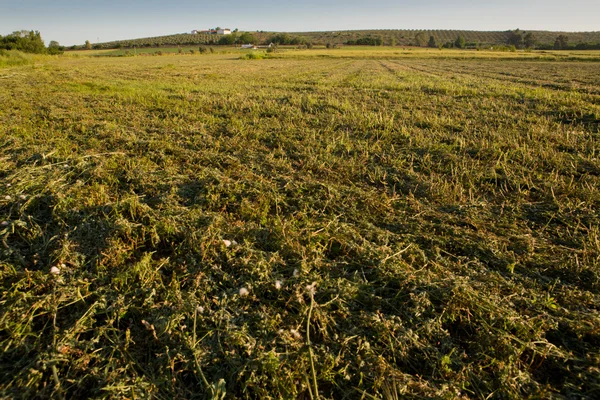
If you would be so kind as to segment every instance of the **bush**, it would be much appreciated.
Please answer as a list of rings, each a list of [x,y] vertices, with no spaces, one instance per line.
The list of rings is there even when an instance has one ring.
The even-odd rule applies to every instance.
[[[265,53],[257,52],[250,52],[252,53],[248,53],[243,56],[242,59],[251,60],[262,59],[266,58],[266,54]]]

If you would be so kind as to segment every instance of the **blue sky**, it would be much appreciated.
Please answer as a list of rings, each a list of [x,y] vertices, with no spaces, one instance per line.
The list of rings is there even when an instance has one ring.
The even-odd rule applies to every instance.
[[[40,31],[45,41],[55,40],[64,45],[82,44],[87,40],[93,42],[163,35],[219,26],[250,31],[319,31],[365,29],[435,29],[502,30],[519,28],[523,30],[600,31],[600,0],[511,0],[497,1],[481,0],[427,1],[405,0],[319,0],[292,1],[258,0],[252,1],[228,0],[224,1],[180,0],[165,1],[149,0],[116,1],[112,0],[0,0],[0,36],[23,29]]]

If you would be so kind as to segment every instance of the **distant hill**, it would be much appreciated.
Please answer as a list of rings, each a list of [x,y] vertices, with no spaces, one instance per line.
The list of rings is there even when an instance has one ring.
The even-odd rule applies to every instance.
[[[432,35],[437,43],[442,44],[455,41],[458,36],[463,36],[467,43],[486,45],[495,45],[506,44],[512,31],[478,31],[456,30],[351,30],[346,31],[300,32],[289,33],[289,34],[309,39],[315,43],[326,44],[324,43],[340,44],[366,37],[381,37],[385,45],[417,45],[417,35],[421,34],[427,41]],[[522,33],[531,32],[540,45],[552,45],[559,35],[567,35],[570,44],[585,43],[600,43],[600,31],[594,32],[562,32],[540,31],[521,31]]]
[[[502,45],[507,43],[512,31],[476,31],[454,30],[349,30],[347,31],[296,32],[284,33],[288,36],[298,38],[305,43],[311,43],[319,45],[332,44],[343,44],[367,37],[381,39],[385,45],[396,45],[403,46],[420,45],[424,46],[423,40],[428,41],[432,35],[438,45],[450,42],[454,42],[458,36],[464,36],[467,45],[480,46]],[[106,49],[137,46],[138,47],[152,47],[190,45],[216,45],[222,36],[216,35],[184,33],[172,35],[106,42],[93,45],[98,49]],[[559,35],[566,35],[570,46],[586,43],[600,44],[600,31],[594,32],[562,32],[540,31],[521,31],[522,33],[532,32],[538,45],[542,47],[552,46]],[[280,32],[261,32],[251,32],[259,42],[267,42],[276,35],[284,34]],[[73,49],[82,47],[73,45]]]

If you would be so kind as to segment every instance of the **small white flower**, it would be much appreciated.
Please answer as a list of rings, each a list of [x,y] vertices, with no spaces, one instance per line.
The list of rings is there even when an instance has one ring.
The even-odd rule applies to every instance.
[[[22,195],[19,196],[19,199],[24,200],[28,199],[27,198],[27,196],[22,194]]]
[[[281,289],[283,284],[281,280],[277,280],[275,283],[275,287],[278,291],[279,290]]]
[[[314,295],[316,291],[316,282],[314,282],[310,285],[308,285],[305,287],[307,292],[312,295]]]
[[[293,338],[297,340],[298,340],[302,338],[301,334],[296,330],[294,329],[290,329],[290,332]]]
[[[9,222],[7,221],[2,221],[0,224],[0,226],[8,226],[9,224]]]
[[[204,313],[205,310],[204,307],[200,306],[197,306],[197,312],[201,314]]]
[[[7,186],[5,187],[9,187],[13,186],[9,183],[5,185]]]
[[[293,273],[293,277],[297,277],[299,273],[298,269],[294,269]]]
[[[223,244],[227,247],[230,247],[232,244],[233,243],[229,240],[225,240],[227,239],[223,240]]]
[[[52,268],[51,266],[50,273],[54,275],[59,275],[60,273],[60,269],[58,267],[54,266]]]
[[[12,199],[11,196],[7,195],[3,198],[6,200],[10,201]]]
[[[69,168],[69,164],[65,164],[63,167],[66,169]]]
[[[249,290],[247,288],[243,287],[239,289],[239,293],[240,297],[245,297],[249,295]]]

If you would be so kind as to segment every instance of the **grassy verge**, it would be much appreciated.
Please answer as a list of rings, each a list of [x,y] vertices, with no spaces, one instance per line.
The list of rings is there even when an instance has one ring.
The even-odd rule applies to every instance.
[[[600,163],[598,156],[600,112],[600,70],[596,63],[402,57],[387,59],[377,52],[355,49],[356,56],[325,58],[317,50],[307,59],[286,58],[247,62],[227,54],[178,57],[58,58],[36,67],[14,68],[15,75],[0,83],[0,397],[99,397],[356,398],[360,397],[455,398],[594,398],[600,389]]]
[[[17,51],[12,51],[0,50],[0,68],[4,68],[24,65],[33,64],[35,60],[38,60],[42,58],[42,56],[38,56],[27,54]]]

